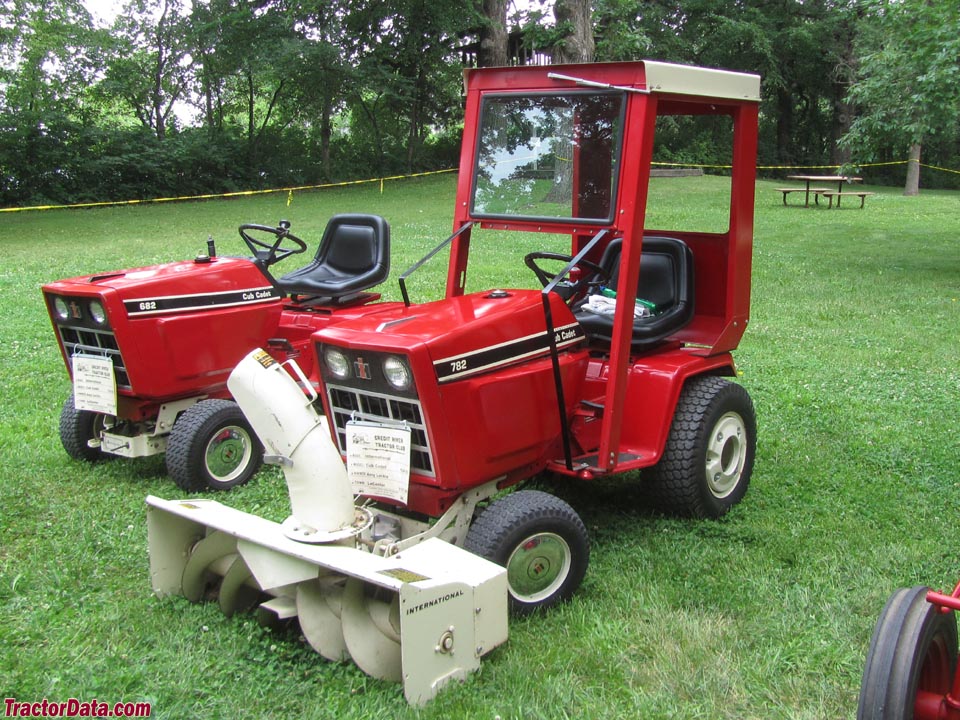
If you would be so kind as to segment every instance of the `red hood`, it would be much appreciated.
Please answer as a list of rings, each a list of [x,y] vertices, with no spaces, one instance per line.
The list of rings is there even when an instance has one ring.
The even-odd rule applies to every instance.
[[[83,276],[61,280],[44,285],[43,291],[53,293],[90,295],[101,294],[104,287],[114,290],[124,299],[194,293],[210,293],[269,287],[271,283],[249,259],[243,258],[217,257],[208,262],[181,261]]]

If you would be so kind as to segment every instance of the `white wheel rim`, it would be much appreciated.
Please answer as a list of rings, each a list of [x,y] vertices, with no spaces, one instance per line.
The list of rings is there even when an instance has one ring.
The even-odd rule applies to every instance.
[[[744,421],[738,413],[728,412],[721,417],[713,428],[707,442],[705,465],[706,482],[711,494],[720,499],[729,496],[738,486],[747,456],[747,436]]]

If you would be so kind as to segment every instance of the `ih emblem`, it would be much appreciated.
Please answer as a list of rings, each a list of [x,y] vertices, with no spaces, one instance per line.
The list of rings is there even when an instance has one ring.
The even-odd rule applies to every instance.
[[[369,380],[371,379],[369,363],[365,362],[362,357],[358,357],[354,364],[356,375],[359,379],[365,380]]]

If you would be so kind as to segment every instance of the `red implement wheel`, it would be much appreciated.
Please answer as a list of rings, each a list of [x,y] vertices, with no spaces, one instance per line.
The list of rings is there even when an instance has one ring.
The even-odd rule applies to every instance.
[[[926,600],[927,587],[900,588],[891,595],[879,617],[869,646],[859,699],[857,720],[925,720],[938,717],[940,702],[950,691],[957,665],[958,641],[956,619],[952,612],[945,614]]]

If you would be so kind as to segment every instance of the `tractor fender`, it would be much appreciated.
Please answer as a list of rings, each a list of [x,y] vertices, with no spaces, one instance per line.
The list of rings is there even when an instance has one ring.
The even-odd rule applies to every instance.
[[[662,456],[671,428],[675,411],[684,385],[690,378],[703,375],[736,376],[736,370],[732,356],[728,353],[704,357],[679,349],[674,351],[638,359],[633,365],[628,375],[627,396],[624,411],[621,445],[641,457],[644,466],[656,464]]]
[[[673,417],[684,385],[690,378],[703,375],[736,376],[736,370],[732,356],[728,352],[705,357],[681,348],[676,349],[635,358],[629,370],[619,441],[619,460],[613,471],[620,472],[653,466],[660,460],[670,433]],[[586,452],[599,447],[603,424],[602,420],[592,410],[578,414],[570,428],[579,446]],[[591,360],[586,379],[584,397],[603,399],[610,371],[608,358]],[[553,467],[554,471],[563,472],[559,467]],[[595,402],[590,407],[604,404]]]

